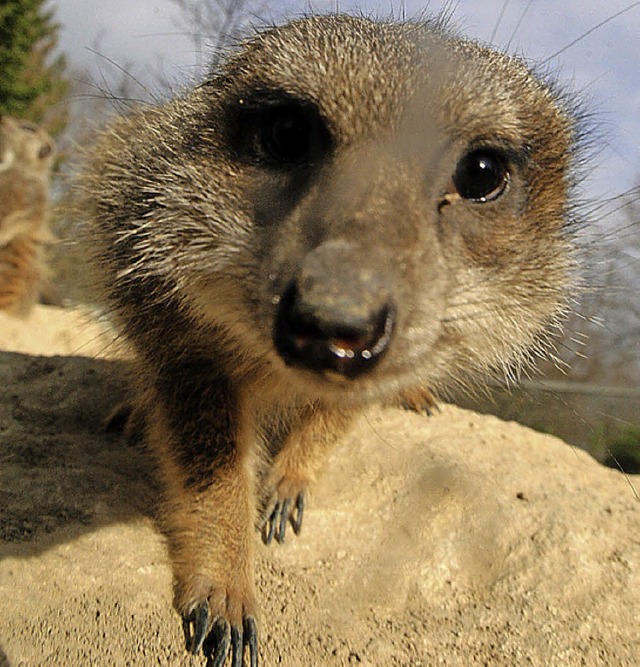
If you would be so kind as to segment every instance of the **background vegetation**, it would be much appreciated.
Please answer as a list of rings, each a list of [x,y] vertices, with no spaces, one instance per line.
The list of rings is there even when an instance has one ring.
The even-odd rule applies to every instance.
[[[0,98],[0,113],[30,120],[41,125],[53,136],[57,136],[65,129],[67,122],[67,108],[66,101],[70,86],[66,71],[66,61],[64,55],[56,53],[59,27],[54,20],[54,12],[44,8],[45,0],[3,0],[0,4]]]

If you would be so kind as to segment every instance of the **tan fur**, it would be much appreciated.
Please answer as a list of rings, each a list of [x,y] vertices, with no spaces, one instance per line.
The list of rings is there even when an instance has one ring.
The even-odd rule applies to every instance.
[[[26,234],[20,236],[0,248],[0,309],[13,315],[25,316],[41,295],[43,279],[48,273],[44,263],[42,243],[30,235]]]
[[[316,480],[318,474],[328,455],[340,437],[347,433],[358,411],[353,409],[347,410],[334,409],[329,412],[315,405],[303,418],[298,428],[292,428],[276,457],[270,470],[266,488],[273,491],[275,499],[280,500],[297,497],[302,494],[306,494]]]
[[[337,16],[308,18],[258,34],[200,87],[158,108],[142,108],[110,125],[90,156],[81,187],[81,208],[91,214],[90,241],[105,297],[139,357],[136,419],[157,459],[166,490],[161,519],[173,564],[176,607],[185,619],[187,639],[195,651],[206,634],[205,652],[219,661],[228,648],[216,633],[217,622],[245,635],[257,608],[252,574],[253,528],[260,503],[265,504],[267,527],[291,519],[332,446],[366,405],[375,401],[428,411],[434,404],[433,392],[492,373],[517,372],[546,347],[548,329],[558,325],[566,306],[574,268],[568,226],[574,124],[561,98],[517,60],[448,34],[437,22],[390,24]],[[469,179],[461,166],[480,149],[496,157],[497,185],[474,199],[465,188]],[[287,144],[291,106],[295,125],[302,118],[303,163],[295,165],[286,150],[297,151],[298,138]],[[367,321],[366,335],[352,323]],[[206,632],[198,631],[198,619],[206,618]]]
[[[45,259],[45,247],[54,240],[48,226],[49,210],[49,175],[54,149],[53,140],[36,124],[1,115],[0,120],[0,309],[14,315],[26,316],[43,292],[49,292],[49,274]]]

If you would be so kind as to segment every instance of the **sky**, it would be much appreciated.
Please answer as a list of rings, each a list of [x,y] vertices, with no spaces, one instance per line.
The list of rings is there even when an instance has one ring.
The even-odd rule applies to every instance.
[[[589,181],[590,197],[613,196],[640,183],[640,3],[633,0],[474,0],[415,2],[361,0],[357,2],[272,0],[264,14],[264,21],[274,22],[312,10],[318,12],[335,10],[337,4],[341,11],[355,10],[387,17],[392,7],[397,16],[403,9],[408,18],[422,12],[437,13],[444,7],[452,13],[453,22],[466,36],[488,42],[535,62],[549,61],[550,68],[572,89],[587,95],[589,109],[594,115],[601,143]],[[109,69],[108,59],[144,78],[146,72],[161,72],[178,86],[192,78],[197,58],[192,41],[180,32],[177,9],[170,0],[50,0],[49,5],[61,25],[60,46],[73,70],[99,83],[104,72]],[[553,55],[584,34],[583,40],[558,55]],[[585,35],[608,18],[608,23]],[[615,19],[615,14],[626,9],[625,13]]]

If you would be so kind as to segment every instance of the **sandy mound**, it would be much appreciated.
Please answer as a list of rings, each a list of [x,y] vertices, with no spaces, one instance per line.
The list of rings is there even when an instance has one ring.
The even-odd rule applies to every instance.
[[[105,321],[97,318],[89,309],[64,309],[51,306],[37,306],[27,319],[18,319],[0,311],[0,350],[37,355],[65,355],[98,358],[106,357],[111,358],[124,356],[123,346],[116,343],[114,334]]]
[[[640,652],[640,506],[629,483],[640,488],[640,479],[628,479],[562,442],[510,423],[445,406],[439,415],[429,418],[390,409],[373,409],[337,451],[311,501],[302,535],[281,546],[259,547],[258,579],[262,608],[262,665],[637,665]],[[4,352],[0,362],[0,665],[204,665],[183,652],[179,621],[171,608],[171,581],[164,548],[151,519],[156,493],[142,451],[101,430],[101,422],[122,395],[122,362],[68,356],[44,358]],[[22,350],[84,354],[76,313],[40,309],[36,315],[49,333]],[[4,321],[0,322],[0,340],[26,340],[33,332],[28,321],[5,336]]]

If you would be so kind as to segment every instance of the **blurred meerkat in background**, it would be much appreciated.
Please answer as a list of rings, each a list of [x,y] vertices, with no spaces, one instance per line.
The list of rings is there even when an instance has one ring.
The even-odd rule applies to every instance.
[[[55,240],[49,228],[50,199],[49,194],[50,171],[55,151],[53,140],[43,129],[31,122],[0,115],[0,309],[12,315],[25,316],[45,291],[49,290],[49,273],[45,259],[46,247]]]

